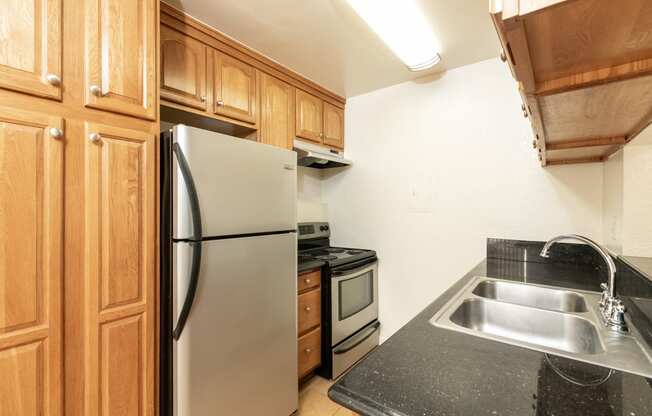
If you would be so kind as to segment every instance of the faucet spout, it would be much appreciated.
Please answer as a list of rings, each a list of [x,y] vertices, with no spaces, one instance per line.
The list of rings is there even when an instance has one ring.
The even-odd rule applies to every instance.
[[[615,296],[615,282],[616,266],[612,258],[606,249],[594,241],[584,236],[572,234],[562,235],[553,238],[546,242],[540,253],[541,258],[542,257],[548,258],[550,248],[554,243],[566,240],[573,240],[582,242],[588,245],[597,251],[601,256],[607,265],[608,271],[608,288],[609,294],[613,299]]]

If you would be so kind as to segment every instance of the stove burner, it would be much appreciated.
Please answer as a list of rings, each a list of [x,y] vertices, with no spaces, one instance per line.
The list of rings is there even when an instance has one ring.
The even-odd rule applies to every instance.
[[[320,255],[316,256],[316,258],[322,260],[336,260],[337,258],[337,256],[329,255]]]
[[[346,250],[339,248],[330,248],[326,250],[330,253],[342,253]]]
[[[363,250],[349,250],[348,249],[347,254],[354,255],[360,254],[363,253]]]
[[[312,251],[307,255],[316,256],[325,256],[329,255],[329,252],[326,250],[322,249],[320,250],[316,250]]]

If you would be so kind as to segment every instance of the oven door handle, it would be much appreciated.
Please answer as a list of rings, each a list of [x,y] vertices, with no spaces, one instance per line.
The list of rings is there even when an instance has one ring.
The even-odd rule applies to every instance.
[[[345,266],[339,266],[335,268],[331,269],[332,276],[340,276],[348,274],[354,273],[367,267],[371,264],[377,262],[377,257],[373,256],[375,257],[365,259],[352,263],[348,264]]]
[[[353,337],[362,337],[359,340],[351,339],[345,342],[337,349],[333,351],[334,354],[339,355],[344,354],[360,345],[370,337],[377,331],[380,326],[380,322],[377,321],[371,326]]]

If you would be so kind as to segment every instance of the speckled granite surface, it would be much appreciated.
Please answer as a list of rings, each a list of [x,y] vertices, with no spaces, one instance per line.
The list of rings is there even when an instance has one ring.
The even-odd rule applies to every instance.
[[[509,260],[494,255],[484,260],[405,326],[351,370],[330,389],[329,396],[338,403],[363,415],[379,416],[490,415],[521,416],[652,416],[652,382],[642,377],[616,371],[603,385],[595,387],[580,387],[565,380],[556,374],[547,363],[542,353],[435,327],[427,321],[473,276],[483,276],[596,291],[601,280],[596,274],[601,274],[590,261],[580,266],[550,262],[528,262]],[[586,381],[600,379],[607,371],[603,368],[555,357],[553,362],[569,374]]]

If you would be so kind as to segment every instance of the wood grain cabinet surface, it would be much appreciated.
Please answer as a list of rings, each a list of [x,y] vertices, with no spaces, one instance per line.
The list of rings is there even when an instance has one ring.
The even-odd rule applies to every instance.
[[[296,135],[301,138],[318,143],[322,143],[323,131],[323,105],[322,100],[297,88],[296,93]]]
[[[322,311],[321,304],[321,271],[318,269],[299,273],[298,280],[298,293],[297,314],[298,320],[297,325],[298,331],[298,366],[299,370],[298,377],[300,379],[304,378],[308,375],[321,364],[321,315]]]
[[[156,0],[85,0],[86,13],[85,90],[85,104],[89,107],[155,120],[157,108],[156,71],[156,30],[158,25]]]
[[[183,105],[205,111],[207,107],[207,47],[200,42],[162,24],[160,34],[160,63],[161,80],[160,85],[160,98]]]
[[[293,148],[295,117],[294,113],[295,109],[294,104],[295,97],[294,92],[294,88],[290,85],[272,76],[262,73],[260,74],[260,103],[260,128],[258,138],[260,142],[289,149]]]
[[[28,415],[63,416],[62,292],[63,288],[63,208],[64,140],[63,120],[55,116],[0,106],[0,373],[0,415]]]
[[[340,149],[344,149],[344,110],[331,104],[324,102],[323,118],[324,124],[323,143],[330,146]]]
[[[15,0],[1,0],[0,5],[0,87],[39,96],[60,100],[62,96],[62,50],[63,36],[61,24],[62,18],[62,0],[45,0],[37,1]]]
[[[86,144],[87,162],[86,208],[87,238],[85,243],[88,254],[87,297],[85,304],[86,324],[85,341],[88,347],[86,357],[86,398],[90,414],[117,415],[154,415],[155,347],[156,245],[156,182],[155,136],[144,132],[93,123],[86,123],[85,132],[89,139]]]
[[[258,95],[256,70],[251,66],[218,51],[213,49],[213,83],[214,98],[213,109],[214,113],[247,123],[256,124],[257,120],[256,108]]]

